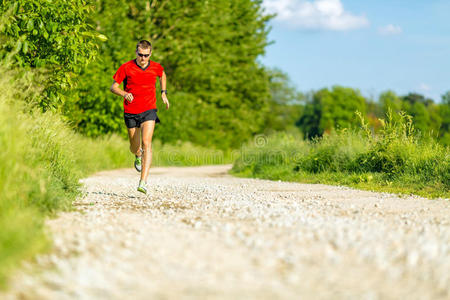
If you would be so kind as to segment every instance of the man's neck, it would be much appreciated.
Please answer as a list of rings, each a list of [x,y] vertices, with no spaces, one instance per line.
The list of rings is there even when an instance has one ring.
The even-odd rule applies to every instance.
[[[141,65],[139,61],[137,59],[136,62],[141,68],[144,68],[148,66],[149,62],[148,61],[145,65]]]

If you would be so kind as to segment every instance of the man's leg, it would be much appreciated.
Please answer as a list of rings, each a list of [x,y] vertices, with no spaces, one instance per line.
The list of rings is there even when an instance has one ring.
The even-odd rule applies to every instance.
[[[141,156],[142,155],[141,150],[141,136],[140,138],[141,129],[139,128],[128,128],[128,133],[130,145],[130,151],[137,156]]]
[[[141,181],[145,182],[147,181],[148,175],[150,169],[152,158],[152,147],[151,147],[153,132],[154,132],[155,122],[154,120],[149,120],[151,121],[146,121],[141,124],[142,140],[142,147],[144,152],[143,155],[143,163],[141,175]]]

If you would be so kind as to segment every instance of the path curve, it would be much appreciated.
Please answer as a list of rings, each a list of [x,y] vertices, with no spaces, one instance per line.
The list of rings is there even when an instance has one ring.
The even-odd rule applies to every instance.
[[[84,195],[74,203],[76,211],[61,213],[57,218],[46,221],[54,240],[54,250],[49,254],[38,257],[37,267],[27,267],[13,277],[6,299],[329,299],[450,299],[450,204],[448,199],[430,200],[417,197],[400,197],[390,194],[368,192],[341,187],[237,178],[228,175],[229,165],[179,168],[152,168],[150,178],[150,195],[146,197],[135,191],[138,175],[134,170],[128,169],[101,172],[82,180]]]

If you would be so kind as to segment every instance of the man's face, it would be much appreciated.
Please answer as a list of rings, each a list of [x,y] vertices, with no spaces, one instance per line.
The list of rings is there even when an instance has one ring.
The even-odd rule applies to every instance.
[[[139,47],[138,48],[136,52],[136,56],[137,60],[138,61],[140,65],[146,65],[148,62],[150,58],[151,53],[151,49],[150,48],[146,49],[143,49]]]

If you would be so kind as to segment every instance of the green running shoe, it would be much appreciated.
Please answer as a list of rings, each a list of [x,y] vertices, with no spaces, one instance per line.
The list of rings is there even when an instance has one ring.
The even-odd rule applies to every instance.
[[[141,181],[140,180],[139,185],[137,189],[137,191],[141,192],[145,194],[147,194],[147,186],[146,182]]]
[[[142,168],[142,156],[138,157],[137,155],[134,162],[135,169],[139,172],[141,172]]]

